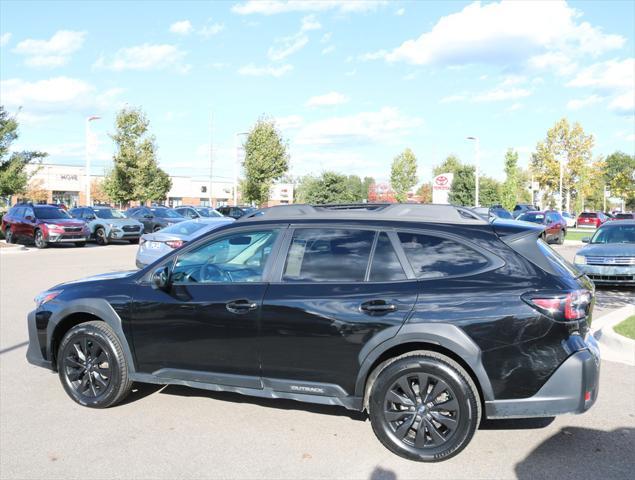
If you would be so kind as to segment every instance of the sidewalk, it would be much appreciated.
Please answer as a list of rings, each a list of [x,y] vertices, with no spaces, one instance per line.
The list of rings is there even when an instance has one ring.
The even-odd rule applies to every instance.
[[[630,316],[635,315],[635,305],[627,305],[619,309],[613,311],[593,321],[592,326],[593,335],[599,343],[603,360],[613,361],[630,365],[635,365],[635,340],[620,335],[613,330],[613,327]]]

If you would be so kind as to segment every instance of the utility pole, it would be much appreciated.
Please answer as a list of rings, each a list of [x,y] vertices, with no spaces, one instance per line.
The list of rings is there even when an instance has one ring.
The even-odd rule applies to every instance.
[[[85,162],[85,202],[87,206],[91,206],[91,180],[90,176],[91,162],[91,158],[92,137],[90,127],[90,122],[102,118],[94,115],[87,118],[85,124],[85,153],[86,157]]]
[[[214,209],[213,200],[213,113],[210,112],[209,127],[209,188],[208,192],[209,202],[209,207]]]
[[[240,142],[240,136],[249,134],[249,132],[237,132],[235,135],[235,140],[236,158],[234,166],[233,191],[233,205],[236,206],[237,204],[237,193],[238,179],[238,175],[240,160],[240,151],[241,147]]]
[[[475,141],[475,206],[478,207],[480,206],[479,197],[479,177],[480,155],[480,141],[478,137],[468,136],[467,139]]]

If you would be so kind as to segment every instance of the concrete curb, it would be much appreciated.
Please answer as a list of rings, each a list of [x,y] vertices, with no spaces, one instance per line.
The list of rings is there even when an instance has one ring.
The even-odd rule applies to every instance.
[[[630,339],[619,334],[614,331],[613,327],[632,315],[635,315],[635,305],[627,305],[619,309],[611,312],[594,321],[592,325],[592,331],[594,336],[600,345],[602,358],[608,360],[635,366],[635,340]]]
[[[584,243],[578,240],[569,240],[565,239],[564,241],[564,245],[571,246],[581,246],[585,245]]]

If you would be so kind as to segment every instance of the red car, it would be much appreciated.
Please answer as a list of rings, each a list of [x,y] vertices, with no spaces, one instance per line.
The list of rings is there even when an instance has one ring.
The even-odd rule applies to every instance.
[[[566,221],[559,212],[552,210],[547,211],[530,211],[523,214],[518,217],[517,220],[545,225],[545,229],[542,235],[543,240],[549,243],[554,242],[558,244],[563,244],[565,239],[567,226]]]
[[[600,212],[582,212],[579,216],[577,220],[577,226],[584,228],[597,228],[604,223],[610,219],[604,213]]]
[[[34,243],[37,248],[45,248],[51,243],[73,243],[77,246],[84,247],[90,235],[90,231],[84,221],[74,219],[65,211],[54,205],[35,205],[28,203],[14,205],[2,219],[1,227],[7,243],[15,243],[19,238]]]

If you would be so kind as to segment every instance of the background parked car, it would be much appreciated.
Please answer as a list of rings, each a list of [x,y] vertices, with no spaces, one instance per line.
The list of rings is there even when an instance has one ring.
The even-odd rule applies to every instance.
[[[582,212],[579,216],[577,220],[577,226],[583,228],[597,228],[608,220],[608,217],[602,212]]]
[[[556,211],[530,211],[518,217],[518,220],[545,225],[545,230],[543,234],[543,240],[549,243],[554,242],[558,244],[563,244],[566,234],[567,225],[563,217]]]
[[[568,212],[564,212],[564,210],[561,214],[564,219],[566,223],[568,228],[575,228],[576,226],[576,217],[570,213]]]
[[[477,207],[470,209],[474,212],[483,218],[489,221],[495,218],[514,219],[511,213],[501,206],[494,206],[490,207]]]
[[[193,219],[200,218],[204,218],[223,217],[223,215],[214,209],[209,207],[191,206],[180,206],[173,209],[186,218]]]
[[[187,221],[172,225],[160,231],[143,235],[140,240],[136,258],[136,267],[142,268],[160,258],[166,254],[205,233],[220,227],[234,222],[234,219],[220,216],[213,218],[201,218]]]
[[[130,218],[134,218],[143,224],[144,228],[144,233],[156,232],[165,227],[186,220],[185,218],[173,209],[165,207],[134,207],[126,210],[126,215]]]
[[[635,213],[616,213],[614,216],[613,220],[635,220]]]
[[[7,243],[14,243],[19,239],[34,243],[37,248],[45,248],[51,243],[73,243],[81,248],[85,245],[90,233],[85,223],[81,220],[74,219],[65,211],[54,205],[17,204],[2,218],[2,229]]]
[[[605,223],[598,228],[592,237],[583,239],[588,245],[577,252],[574,261],[575,265],[597,284],[612,284],[635,285],[635,220],[626,220]]]
[[[227,217],[230,217],[236,219],[240,218],[245,215],[255,212],[257,208],[249,206],[227,206],[223,207],[219,207],[217,210],[218,212]]]
[[[121,211],[105,206],[96,206],[92,207],[80,207],[71,209],[69,213],[75,218],[84,220],[87,224],[90,230],[91,238],[95,240],[99,245],[106,245],[113,240],[125,240],[131,243],[137,243],[143,232],[143,225],[135,219],[126,217]]]
[[[540,210],[534,205],[528,204],[517,204],[514,208],[513,212],[512,213],[514,218],[518,218],[521,215],[527,212],[532,211],[536,211]]]

